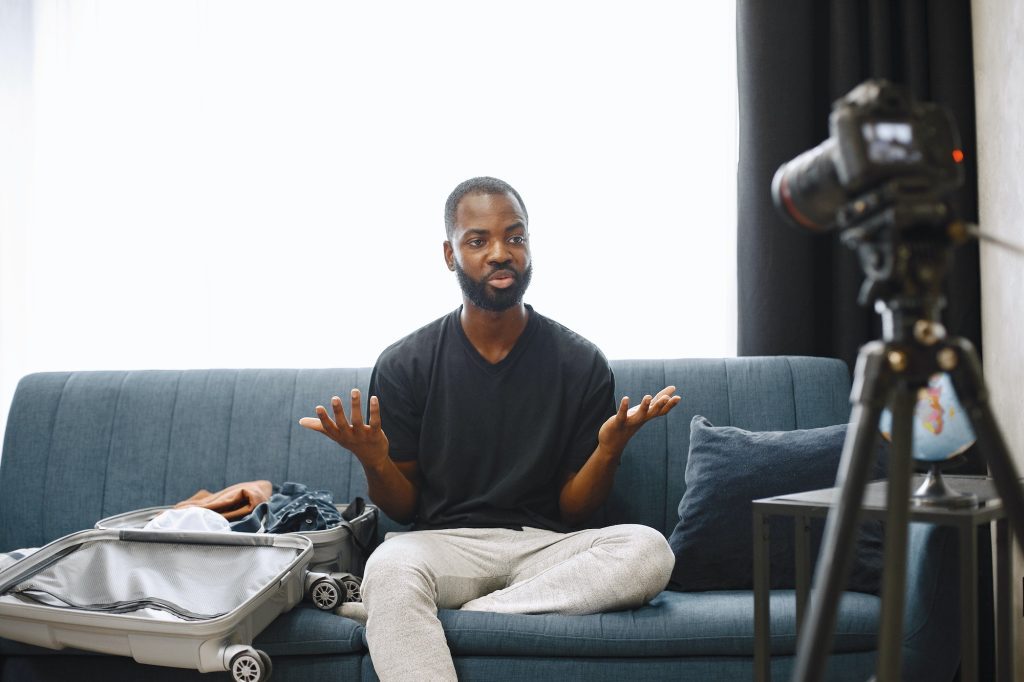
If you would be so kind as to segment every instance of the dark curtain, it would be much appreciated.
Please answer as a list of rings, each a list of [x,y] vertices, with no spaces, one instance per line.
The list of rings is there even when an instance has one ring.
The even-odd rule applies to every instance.
[[[739,103],[738,231],[738,354],[742,356],[790,354],[839,357],[853,367],[861,344],[881,336],[880,319],[871,306],[861,307],[856,300],[864,277],[855,252],[839,244],[836,233],[814,234],[783,222],[772,204],[769,185],[778,166],[828,137],[828,117],[833,102],[867,78],[884,78],[908,88],[916,99],[949,105],[956,119],[966,154],[966,182],[953,201],[960,218],[977,222],[977,185],[970,0],[737,0]],[[980,350],[981,334],[977,244],[959,247],[949,279],[944,319],[948,332],[969,338]]]

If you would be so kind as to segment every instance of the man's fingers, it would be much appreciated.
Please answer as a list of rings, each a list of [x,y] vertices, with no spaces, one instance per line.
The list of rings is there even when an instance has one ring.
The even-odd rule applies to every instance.
[[[333,411],[335,420],[339,428],[349,426],[349,422],[345,414],[341,399],[337,396],[333,396],[331,400],[332,411]]]
[[[641,401],[638,405],[630,409],[627,414],[627,417],[634,420],[646,420],[652,399],[652,397],[648,393]]]
[[[656,401],[664,396],[672,396],[676,389],[675,385],[669,385],[660,391],[654,396]]]
[[[323,433],[324,430],[320,420],[316,418],[306,417],[300,418],[299,422],[300,426]]]
[[[616,417],[619,422],[624,422],[628,416],[629,406],[629,396],[624,396],[620,401],[619,407],[617,412]]]
[[[662,416],[666,414],[681,401],[681,396],[675,396],[663,395],[662,397],[656,400],[656,405],[652,407],[652,411],[651,416]]]
[[[381,424],[379,401],[376,396],[371,396],[368,410],[369,422],[369,426],[373,429],[381,429]]]
[[[332,419],[326,408],[321,405],[315,406],[316,417],[304,417],[299,420],[300,426],[323,433],[345,447],[350,447],[355,444],[371,430],[381,430],[381,419],[379,401],[375,396],[371,396],[367,412],[368,426],[364,424],[361,406],[361,397],[358,388],[351,391],[351,405],[350,418],[346,416],[341,399],[337,396],[332,396],[331,403],[334,419]]]
[[[639,407],[641,418],[646,419],[650,411],[653,400],[653,396],[649,395],[645,395]]]
[[[332,420],[323,406],[319,405],[316,408],[316,413],[320,423],[322,432],[336,440],[338,435],[338,428],[334,421]]]
[[[351,394],[351,424],[354,428],[363,427],[363,418],[362,414],[360,393],[358,389],[352,389]]]

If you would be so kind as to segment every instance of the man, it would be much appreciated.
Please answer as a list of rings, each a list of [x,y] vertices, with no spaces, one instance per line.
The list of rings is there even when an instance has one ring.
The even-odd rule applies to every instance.
[[[641,606],[666,587],[675,559],[663,535],[647,526],[629,525],[572,532],[607,498],[624,446],[645,422],[669,412],[680,401],[672,385],[630,409],[628,396],[615,409],[612,373],[604,356],[593,344],[522,303],[532,272],[527,211],[517,191],[495,178],[475,178],[458,185],[446,203],[445,263],[455,272],[463,292],[463,306],[406,337],[382,352],[371,377],[367,422],[362,419],[362,396],[353,389],[348,419],[338,396],[332,399],[333,417],[321,406],[300,424],[325,434],[354,453],[366,472],[371,499],[394,520],[414,523],[416,531],[390,536],[369,558],[362,587],[370,654],[381,680],[456,680],[456,673],[437,614],[438,607],[498,612],[582,614]]]

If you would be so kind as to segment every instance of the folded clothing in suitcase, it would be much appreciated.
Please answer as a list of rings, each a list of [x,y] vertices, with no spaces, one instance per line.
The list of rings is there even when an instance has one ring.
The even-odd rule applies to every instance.
[[[281,613],[292,608],[321,576],[306,571],[313,554],[311,541],[297,534],[271,535],[97,529],[78,532],[55,541],[0,572],[0,637],[51,648],[69,647],[131,657],[142,663],[195,669],[204,672],[229,669],[236,680],[251,682],[269,677],[270,658],[250,646],[254,637]]]

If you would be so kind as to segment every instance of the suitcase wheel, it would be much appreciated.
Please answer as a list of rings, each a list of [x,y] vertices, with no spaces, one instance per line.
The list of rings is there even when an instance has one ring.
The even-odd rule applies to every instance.
[[[273,668],[270,656],[263,651],[257,649],[256,651],[264,665],[265,669],[265,676],[262,680],[269,680],[272,674]]]
[[[272,671],[272,666],[269,656],[263,651],[255,649],[241,652],[232,657],[230,664],[230,673],[234,682],[266,682],[270,678]]]
[[[346,587],[341,583],[330,577],[324,577],[314,581],[310,588],[310,595],[313,602],[316,607],[321,610],[329,611],[334,609],[347,599],[348,591]]]
[[[361,577],[348,573],[331,573],[332,577],[344,587],[346,592],[345,602],[361,602]]]

